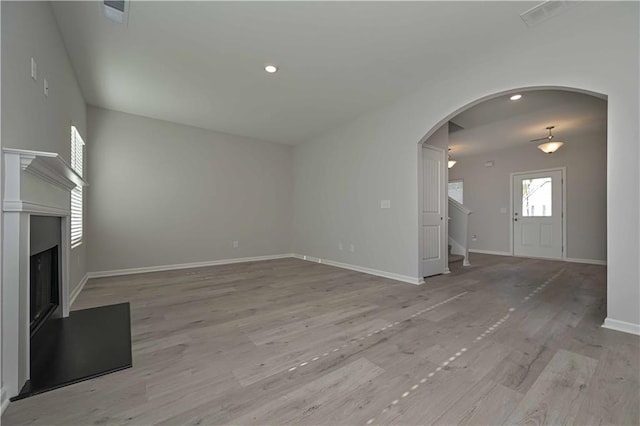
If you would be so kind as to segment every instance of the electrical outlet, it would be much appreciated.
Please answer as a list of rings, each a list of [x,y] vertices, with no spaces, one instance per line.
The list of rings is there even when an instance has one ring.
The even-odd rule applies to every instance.
[[[391,207],[391,205],[390,200],[381,200],[380,204],[380,208],[383,209],[390,209]]]
[[[350,252],[355,252],[355,246],[354,244],[350,244],[349,249]]]
[[[237,241],[233,241],[233,248],[238,248],[239,246],[239,242]]]
[[[477,241],[477,236],[478,235],[474,234],[472,236],[472,241]]]
[[[338,249],[342,251],[343,249],[344,248],[342,243],[340,242],[338,245]]]

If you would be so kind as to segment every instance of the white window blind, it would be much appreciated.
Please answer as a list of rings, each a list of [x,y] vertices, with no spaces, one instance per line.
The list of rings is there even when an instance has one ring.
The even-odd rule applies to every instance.
[[[76,247],[82,243],[83,235],[83,186],[78,186],[71,191],[71,248]],[[84,142],[81,137],[75,126],[71,126],[71,168],[82,177],[83,173],[83,156]]]

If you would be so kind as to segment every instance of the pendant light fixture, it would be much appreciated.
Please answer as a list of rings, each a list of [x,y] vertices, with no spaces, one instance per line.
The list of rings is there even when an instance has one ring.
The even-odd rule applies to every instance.
[[[451,155],[448,155],[448,167],[449,169],[453,167],[457,162],[458,161],[452,160]],[[448,151],[451,151],[451,148],[448,148]]]
[[[533,142],[544,140],[546,140],[546,142],[539,145],[538,144],[538,148],[545,153],[550,154],[556,152],[562,145],[563,147],[564,142],[558,141],[553,141],[554,135],[553,137],[552,131],[556,126],[549,126],[545,128],[549,133],[547,137],[530,140]]]

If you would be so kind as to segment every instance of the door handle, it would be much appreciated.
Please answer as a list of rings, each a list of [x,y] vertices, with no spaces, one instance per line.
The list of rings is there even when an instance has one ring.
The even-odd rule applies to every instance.
[[[518,221],[518,219],[516,218],[514,218],[514,221]]]

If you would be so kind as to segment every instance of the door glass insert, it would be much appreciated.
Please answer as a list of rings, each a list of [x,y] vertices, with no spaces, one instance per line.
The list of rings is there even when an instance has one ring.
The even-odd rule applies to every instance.
[[[545,217],[552,216],[552,177],[542,177],[544,178],[524,179],[522,181],[522,216],[527,217],[531,217],[535,216],[540,217]]]

